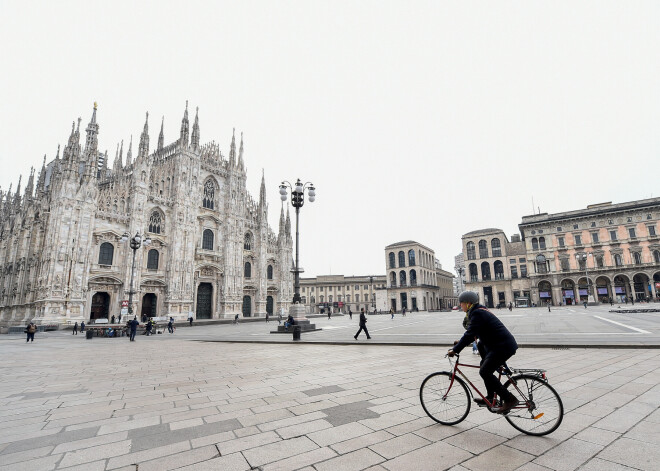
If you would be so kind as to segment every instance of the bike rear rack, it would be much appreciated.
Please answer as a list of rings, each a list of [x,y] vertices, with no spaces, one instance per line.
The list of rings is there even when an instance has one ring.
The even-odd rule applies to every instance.
[[[526,374],[530,375],[537,376],[545,380],[546,378],[546,370],[540,369],[523,369],[511,368],[511,371],[515,374]]]

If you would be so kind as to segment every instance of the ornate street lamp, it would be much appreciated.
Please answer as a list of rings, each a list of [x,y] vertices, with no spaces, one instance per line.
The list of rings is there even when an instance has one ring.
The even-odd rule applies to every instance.
[[[589,303],[594,301],[593,295],[591,291],[591,285],[590,281],[588,277],[588,273],[587,258],[592,257],[592,253],[581,253],[576,256],[579,261],[584,261],[585,267],[585,274],[587,286],[587,297]]]
[[[152,242],[148,235],[146,238],[143,238],[138,231],[135,236],[130,239],[130,247],[133,251],[131,270],[130,286],[128,307],[128,311],[129,319],[133,313],[133,309],[132,302],[134,291],[133,287],[135,267],[135,263],[136,251],[142,246],[147,246]],[[128,232],[125,232],[121,238],[121,242],[125,242],[128,241],[130,236]]]

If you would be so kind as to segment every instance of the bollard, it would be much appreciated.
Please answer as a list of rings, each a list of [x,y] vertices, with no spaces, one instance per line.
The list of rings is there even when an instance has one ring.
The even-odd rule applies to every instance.
[[[85,332],[86,334],[86,339],[92,339],[93,335],[93,331],[90,329]]]
[[[294,325],[293,334],[293,340],[295,341],[299,341],[300,339],[301,331],[301,327],[298,325]]]

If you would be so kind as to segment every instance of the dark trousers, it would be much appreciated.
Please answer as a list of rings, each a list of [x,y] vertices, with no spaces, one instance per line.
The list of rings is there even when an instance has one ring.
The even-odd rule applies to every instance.
[[[191,327],[193,324],[193,318],[190,318],[189,321]]]
[[[169,333],[173,333],[173,329],[172,325],[169,325],[168,328]]]
[[[26,342],[33,341],[34,341],[34,335],[36,334],[32,333],[27,333],[27,338]]]
[[[78,333],[77,329],[74,329],[72,333],[72,335],[77,335]]]
[[[364,330],[365,333],[368,339],[370,338],[366,325],[360,325],[360,327],[354,337],[357,338],[362,331]]]
[[[131,330],[130,333],[130,341],[134,341],[135,340],[136,332],[135,330]]]
[[[511,393],[507,391],[494,374],[498,367],[504,364],[512,355],[504,355],[500,353],[487,350],[480,342],[478,346],[482,359],[479,373],[483,380],[487,390],[486,398],[492,399],[493,393],[497,393],[500,398],[506,399],[511,396]]]

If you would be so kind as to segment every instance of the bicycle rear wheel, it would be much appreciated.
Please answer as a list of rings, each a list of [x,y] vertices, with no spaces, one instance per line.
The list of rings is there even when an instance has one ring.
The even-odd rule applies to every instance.
[[[453,385],[451,374],[446,372],[438,372],[430,375],[424,379],[420,388],[420,400],[423,408],[427,415],[435,421],[444,425],[453,425],[458,423],[465,419],[469,412],[471,406],[469,393],[463,380],[457,377],[454,378]]]
[[[557,429],[563,420],[563,404],[557,392],[546,382],[541,378],[531,375],[518,375],[513,377],[503,386],[518,399],[520,404],[514,408],[504,417],[514,428],[528,435],[541,436],[551,433]]]

